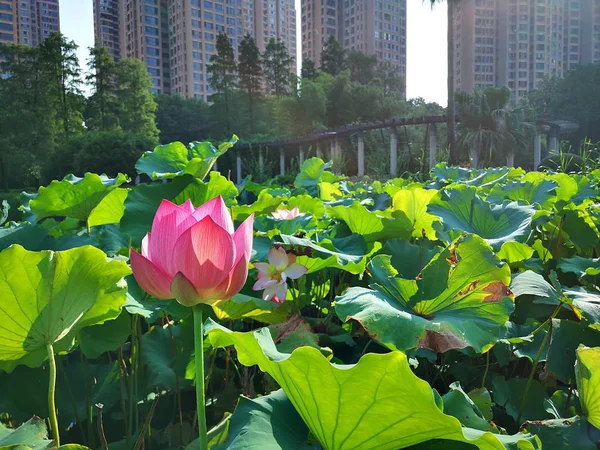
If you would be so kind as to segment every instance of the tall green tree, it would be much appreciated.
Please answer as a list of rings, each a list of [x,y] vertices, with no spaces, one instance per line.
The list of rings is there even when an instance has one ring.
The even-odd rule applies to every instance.
[[[352,84],[350,78],[350,72],[347,70],[335,77],[329,86],[327,97],[327,123],[330,128],[334,128],[353,123],[356,119],[355,108],[356,107],[352,93]]]
[[[456,132],[455,134],[456,122],[455,91],[455,79],[454,75],[455,67],[455,50],[454,35],[453,31],[454,27],[454,11],[456,4],[459,0],[450,0],[446,2],[447,4],[447,65],[448,69],[447,76],[447,89],[448,93],[447,98],[447,138],[449,150],[449,164],[457,164],[459,157],[456,146]],[[432,7],[443,0],[422,0],[429,2]]]
[[[239,87],[245,91],[247,95],[249,116],[250,120],[250,132],[253,133],[255,128],[255,105],[260,96],[262,84],[262,76],[261,55],[253,37],[247,34],[240,43],[239,52],[238,74],[239,78]]]
[[[215,107],[223,110],[222,119],[225,120],[227,133],[231,132],[230,111],[231,95],[233,90],[236,86],[236,72],[237,66],[235,60],[233,47],[227,35],[223,33],[218,34],[216,44],[216,53],[210,57],[210,63],[207,68],[210,79],[210,85],[215,93],[211,97]]]
[[[333,35],[330,35],[323,48],[320,61],[320,70],[334,76],[338,75],[346,69],[346,51],[336,39]]]
[[[82,131],[83,117],[83,99],[81,89],[81,71],[76,53],[78,47],[74,41],[70,41],[63,35],[59,33],[53,33],[40,44],[38,61],[50,86],[49,91],[55,106],[56,119],[62,123],[62,131],[65,137]]]
[[[165,144],[176,141],[182,142],[186,144],[193,141],[201,141],[208,137],[208,124],[210,116],[210,110],[208,105],[200,99],[192,98],[183,98],[177,95],[160,94],[156,99],[158,106],[156,117],[157,125],[160,131],[160,142]]]
[[[86,75],[86,82],[91,89],[92,95],[87,99],[84,117],[86,126],[89,130],[100,131],[111,131],[119,128],[117,113],[118,101],[116,95],[116,66],[114,61],[104,46],[89,47],[90,56],[88,62],[88,71]]]
[[[346,57],[346,64],[351,74],[351,81],[363,84],[367,84],[373,81],[376,76],[377,58],[375,55],[368,55],[362,52],[355,50],[351,50]]]
[[[301,76],[303,79],[307,79],[314,80],[317,78],[318,74],[314,61],[308,58],[305,58],[302,63]]]
[[[388,61],[381,63],[377,66],[376,77],[379,81],[383,90],[384,96],[404,97],[405,89],[405,82],[398,72],[398,68],[394,66]]]
[[[264,76],[268,93],[280,96],[289,94],[290,90],[290,78],[291,66],[293,59],[289,54],[284,42],[280,39],[271,38],[268,43],[262,56]]]
[[[154,96],[151,91],[153,86],[151,78],[143,62],[137,59],[130,58],[126,58],[121,60],[117,66],[116,73],[118,82],[117,93],[119,114],[118,115],[119,122],[122,130],[127,132],[143,134],[150,137],[158,137],[159,132],[156,123],[156,115],[157,105]]]

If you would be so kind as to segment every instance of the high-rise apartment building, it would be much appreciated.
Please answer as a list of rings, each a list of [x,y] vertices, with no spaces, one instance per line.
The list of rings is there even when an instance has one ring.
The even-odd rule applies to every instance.
[[[455,3],[454,20],[455,56],[455,86],[457,90],[471,92],[476,88],[507,87],[513,92],[515,102],[519,101],[529,92],[537,88],[545,76],[561,76],[574,65],[600,62],[600,0],[462,0]]]
[[[18,43],[30,46],[37,46],[52,33],[60,31],[59,4],[59,0],[0,0],[0,43]]]
[[[133,57],[144,61],[153,80],[155,93],[172,93],[187,97],[195,97],[207,100],[212,93],[207,72],[210,58],[216,51],[216,41],[219,33],[227,34],[237,57],[239,45],[245,34],[249,34],[255,38],[259,50],[263,51],[271,37],[281,39],[286,45],[291,56],[296,60],[296,13],[293,0],[94,0],[96,42],[106,46],[115,58]],[[113,30],[119,30],[118,35]]]
[[[110,55],[117,62],[120,58],[120,29],[119,0],[94,0],[93,4],[94,22],[95,40],[96,44],[104,46]]]
[[[379,62],[388,62],[397,67],[399,76],[406,77],[406,0],[302,0],[301,12],[302,32],[302,58],[311,59],[319,66],[323,46],[332,34],[346,50],[357,50],[367,54],[376,55]]]

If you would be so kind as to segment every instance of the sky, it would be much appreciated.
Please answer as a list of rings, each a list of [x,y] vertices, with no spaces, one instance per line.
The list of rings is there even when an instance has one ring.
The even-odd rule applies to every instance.
[[[421,97],[430,102],[437,102],[445,107],[447,94],[446,85],[447,60],[446,55],[446,4],[442,2],[432,9],[428,4],[423,4],[422,0],[407,0],[407,98]],[[93,4],[92,0],[60,0],[61,31],[65,35],[76,42],[79,46],[78,54],[81,66],[84,67],[88,54],[87,48],[94,45]],[[301,0],[296,0],[298,11]]]

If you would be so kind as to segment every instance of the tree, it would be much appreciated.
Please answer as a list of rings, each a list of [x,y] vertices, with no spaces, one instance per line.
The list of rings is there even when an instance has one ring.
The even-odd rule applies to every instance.
[[[346,69],[346,53],[341,44],[337,41],[333,35],[330,35],[322,50],[320,62],[320,67],[321,71],[334,76],[338,75]]]
[[[235,78],[236,72],[236,65],[233,48],[227,35],[222,32],[217,36],[216,47],[217,52],[210,57],[210,63],[207,68],[210,85],[214,92],[211,98],[213,100],[215,108],[224,108],[224,116],[227,134],[231,132],[230,109],[230,98],[232,90],[236,87],[236,82]]]
[[[308,58],[305,58],[302,63],[301,76],[303,79],[307,79],[314,80],[317,78],[318,74],[314,61]]]
[[[356,119],[355,110],[356,106],[351,91],[352,85],[350,79],[350,72],[347,70],[341,74],[334,78],[329,87],[327,97],[327,123],[330,128],[333,128],[353,123]]]
[[[600,82],[600,66],[588,64],[576,67],[565,74],[564,78],[546,78],[536,90],[528,95],[528,103],[535,109],[538,116],[550,119],[559,119],[572,121],[577,123],[579,127],[571,135],[571,143],[576,149],[588,139],[595,143],[600,141],[600,93],[598,89]]]
[[[457,147],[465,153],[470,154],[475,161],[480,161],[487,165],[496,164],[505,164],[507,155],[526,151],[529,146],[531,131],[535,128],[535,123],[529,110],[524,107],[510,107],[511,91],[507,88],[498,89],[489,88],[483,91],[476,91],[472,94],[460,93],[457,97],[457,103],[460,121],[458,131]]]
[[[398,68],[394,66],[389,62],[385,61],[377,66],[376,77],[380,82],[385,96],[405,97],[405,86],[404,79],[398,75]]]
[[[263,66],[263,70],[268,92],[277,96],[287,95],[290,90],[290,69],[293,59],[289,54],[284,42],[280,39],[276,39],[272,37],[269,41],[262,56]]]
[[[453,31],[454,27],[454,9],[456,5],[460,0],[451,0],[447,2],[447,64],[448,68],[447,77],[448,102],[447,109],[447,138],[449,149],[449,164],[458,164],[458,156],[456,146],[455,125],[456,121],[455,100],[455,92],[454,77],[455,63],[454,59],[455,53],[454,35]],[[443,0],[428,0],[432,7],[437,3]]]
[[[117,130],[119,126],[117,115],[118,100],[115,94],[116,86],[116,66],[114,61],[104,46],[89,47],[90,56],[88,62],[88,72],[86,75],[86,82],[91,88],[92,94],[87,100],[84,115],[86,126],[89,130],[106,131]]]
[[[200,141],[208,137],[208,124],[210,113],[209,106],[200,99],[192,98],[183,98],[178,95],[173,95],[163,94],[156,97],[158,108],[156,115],[157,125],[160,131],[160,142],[164,144],[176,141],[180,141],[186,144],[193,141]]]
[[[353,50],[348,53],[346,60],[346,64],[351,74],[351,80],[354,82],[367,85],[376,77],[375,69],[377,68],[377,57],[374,55],[368,55],[357,50]]]
[[[151,77],[149,75],[143,62],[137,59],[130,58],[126,58],[121,60],[117,66],[116,74],[118,81],[117,96],[119,103],[118,108],[119,112],[118,117],[121,128],[124,132],[139,133],[151,137],[157,138],[159,133],[156,123],[156,115],[157,105],[154,96],[151,91],[153,86]]]
[[[246,92],[248,100],[248,106],[250,121],[250,132],[254,133],[254,106],[259,97],[262,84],[262,71],[260,51],[256,45],[254,38],[247,33],[240,44],[239,51],[239,62],[238,66],[239,84],[242,89]]]
[[[76,53],[78,46],[72,41],[68,41],[66,37],[59,33],[53,33],[40,45],[38,61],[50,86],[49,92],[55,107],[55,115],[62,125],[62,132],[66,138],[76,132],[81,132],[83,123],[83,99],[81,91],[81,71]]]

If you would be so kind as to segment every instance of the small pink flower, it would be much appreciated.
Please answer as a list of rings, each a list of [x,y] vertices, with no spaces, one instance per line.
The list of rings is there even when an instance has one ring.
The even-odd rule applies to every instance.
[[[271,213],[273,217],[279,220],[291,220],[297,217],[303,216],[306,214],[304,213],[300,213],[298,207],[294,207],[292,210],[284,209],[284,208],[276,210],[276,211]]]
[[[254,291],[264,290],[262,299],[282,303],[285,301],[287,293],[287,278],[294,279],[298,279],[307,272],[307,267],[296,262],[296,256],[292,254],[287,254],[285,250],[281,248],[271,248],[268,254],[268,263],[255,263],[254,265],[258,272],[257,280],[253,287]]]

